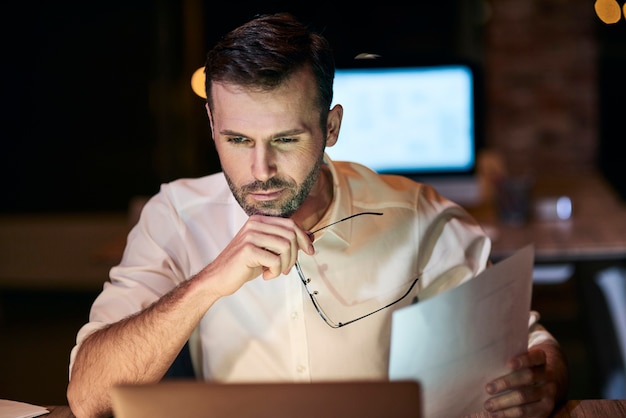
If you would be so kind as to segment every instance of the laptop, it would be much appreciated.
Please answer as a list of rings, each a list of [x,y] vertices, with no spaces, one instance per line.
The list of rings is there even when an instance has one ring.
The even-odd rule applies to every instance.
[[[114,387],[111,394],[114,418],[295,418],[381,418],[421,418],[421,388],[416,381],[356,381],[301,383],[236,383],[222,384],[191,380],[167,380],[159,383],[144,385],[122,385]]]

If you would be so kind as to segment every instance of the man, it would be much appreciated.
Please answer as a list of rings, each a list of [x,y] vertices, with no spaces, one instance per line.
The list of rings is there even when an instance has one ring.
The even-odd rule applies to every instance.
[[[433,296],[477,275],[487,266],[491,242],[463,209],[439,196],[431,188],[398,176],[381,176],[358,164],[331,161],[324,151],[338,140],[343,110],[339,104],[331,109],[334,63],[328,42],[286,13],[259,17],[229,33],[209,52],[206,65],[207,113],[223,172],[198,179],[183,179],[167,184],[146,205],[138,223],[131,231],[121,263],[111,270],[111,279],[92,307],[90,321],[79,332],[70,363],[69,403],[77,418],[111,415],[109,388],[120,383],[147,383],[161,380],[187,341],[197,378],[223,382],[262,381],[310,381],[387,378],[391,315],[393,309]],[[485,389],[492,395],[485,408],[504,416],[546,416],[565,395],[566,367],[555,340],[537,324],[530,329],[529,352],[511,361],[511,374],[495,378]]]

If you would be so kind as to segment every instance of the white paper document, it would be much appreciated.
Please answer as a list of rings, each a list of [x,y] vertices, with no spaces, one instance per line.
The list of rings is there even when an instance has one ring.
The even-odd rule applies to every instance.
[[[10,400],[0,399],[0,418],[30,418],[37,417],[50,413],[47,409],[36,405]]]
[[[513,357],[527,350],[534,256],[534,246],[529,245],[510,257],[486,269],[483,273],[455,288],[431,298],[393,312],[389,374],[391,380],[415,379],[422,385],[424,418],[453,418],[483,411],[483,404],[488,398],[485,388],[486,383],[509,372],[506,363]]]

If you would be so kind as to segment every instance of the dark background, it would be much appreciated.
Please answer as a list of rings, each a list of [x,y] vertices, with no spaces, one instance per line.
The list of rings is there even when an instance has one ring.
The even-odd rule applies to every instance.
[[[312,2],[307,5],[295,5],[291,2],[241,2],[221,3],[218,11],[207,2],[120,0],[89,2],[52,2],[38,0],[6,3],[0,6],[2,54],[2,119],[0,125],[0,175],[4,182],[0,199],[1,212],[67,212],[125,210],[132,196],[156,193],[160,183],[179,177],[201,175],[219,170],[219,163],[211,145],[202,101],[188,88],[192,71],[202,65],[206,51],[222,34],[258,13],[289,10],[323,31],[333,44],[338,63],[349,61],[359,52],[374,52],[390,57],[425,59],[476,54],[471,45],[478,44],[479,28],[472,23],[475,17],[470,2],[423,2],[420,13],[410,13],[407,6],[387,2],[350,9],[338,7],[336,2]],[[468,35],[466,25],[477,28]]]
[[[129,196],[138,192],[147,192],[153,189],[157,174],[152,159],[155,129],[148,103],[149,86],[154,67],[154,12],[149,2],[114,2],[56,2],[38,1],[6,2],[0,7],[2,35],[2,122],[0,126],[0,168],[3,181],[2,210],[8,212],[71,211],[120,209]]]
[[[347,7],[340,2],[239,1],[221,3],[219,9],[201,1],[141,0],[121,1],[38,1],[4,2],[0,9],[1,74],[0,175],[4,182],[0,199],[0,212],[68,212],[125,210],[132,196],[153,194],[161,183],[182,176],[195,176],[219,171],[219,163],[210,141],[202,101],[191,92],[188,82],[193,71],[202,65],[206,50],[224,33],[258,13],[289,10],[322,30],[332,43],[339,64],[349,61],[359,52],[376,52],[386,57],[416,60],[448,58],[467,59],[481,66],[483,25],[486,13],[481,1],[418,2],[416,9],[397,1],[379,2],[369,6]],[[626,92],[626,52],[625,22],[612,25],[598,24],[600,119],[599,167],[626,197],[622,99]]]
[[[599,129],[598,167],[615,188],[623,200],[626,200],[626,80],[626,18],[623,16],[618,23],[612,25],[598,24],[599,55],[598,64]],[[620,5],[626,3],[622,1]]]

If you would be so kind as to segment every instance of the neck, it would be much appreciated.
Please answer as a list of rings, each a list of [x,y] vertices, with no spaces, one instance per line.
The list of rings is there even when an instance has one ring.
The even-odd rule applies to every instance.
[[[314,188],[298,210],[292,217],[295,221],[305,229],[309,230],[319,222],[328,209],[332,201],[334,193],[333,188],[332,176],[327,165],[323,164],[321,168],[319,177]]]

